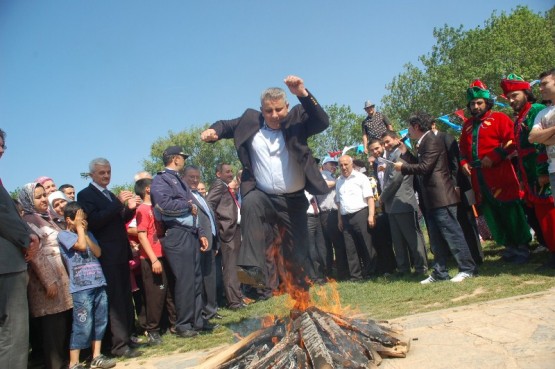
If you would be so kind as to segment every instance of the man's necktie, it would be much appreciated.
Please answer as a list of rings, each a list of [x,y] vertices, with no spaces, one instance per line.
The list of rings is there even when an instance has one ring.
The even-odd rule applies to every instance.
[[[316,198],[315,199],[314,195],[310,201],[310,202],[313,208],[314,214],[314,215],[318,215],[319,213],[319,211],[317,203]]]
[[[105,190],[102,190],[102,192],[111,202],[112,200],[110,193],[107,189],[103,189]]]
[[[233,190],[229,187],[228,186],[228,191],[229,191],[238,209],[240,209],[240,205],[237,199]]]

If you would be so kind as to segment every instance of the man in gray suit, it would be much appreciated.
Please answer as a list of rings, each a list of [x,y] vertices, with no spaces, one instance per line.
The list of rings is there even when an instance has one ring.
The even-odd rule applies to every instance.
[[[29,346],[27,286],[28,277],[25,257],[38,250],[39,240],[37,236],[33,234],[27,225],[21,218],[12,199],[0,181],[0,343],[0,361],[2,368],[13,369],[26,369]],[[5,149],[5,132],[0,129],[0,158],[3,154]]]
[[[413,184],[413,175],[404,175],[400,172],[394,170],[393,166],[389,163],[384,172],[383,188],[380,199],[384,203],[390,226],[398,272],[402,274],[410,273],[411,267],[411,259],[417,274],[424,276],[427,272],[427,260],[423,235],[418,222],[417,212],[418,206]],[[388,155],[386,159],[390,162],[403,161],[402,154],[403,146],[397,133],[393,131],[386,131],[381,137]]]

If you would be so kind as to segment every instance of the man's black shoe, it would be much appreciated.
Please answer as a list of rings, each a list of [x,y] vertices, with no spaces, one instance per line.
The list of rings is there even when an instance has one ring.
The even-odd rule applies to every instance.
[[[144,343],[135,342],[133,341],[129,341],[128,344],[129,347],[133,349],[137,349],[142,347],[143,345],[144,347]]]
[[[237,275],[240,282],[244,284],[253,286],[254,287],[263,288],[266,286],[265,281],[265,277],[261,269],[257,267],[253,266],[247,267],[246,266],[242,267],[238,266],[237,269]]]
[[[162,344],[162,340],[159,333],[157,332],[147,332],[146,334],[148,341],[148,345],[150,346],[154,346]]]
[[[181,331],[177,330],[176,332],[176,336],[183,338],[189,338],[197,336],[199,334],[197,331],[193,330],[187,330]]]
[[[127,347],[123,352],[116,354],[113,355],[117,357],[128,358],[134,358],[138,357],[142,355],[142,352],[136,350],[130,347]]]

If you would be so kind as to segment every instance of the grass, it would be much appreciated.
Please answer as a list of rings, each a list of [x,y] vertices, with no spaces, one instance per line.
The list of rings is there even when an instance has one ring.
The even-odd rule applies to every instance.
[[[503,262],[498,255],[502,248],[488,242],[484,247],[485,259],[480,268],[478,277],[465,280],[461,283],[442,282],[425,285],[420,284],[421,277],[381,277],[361,282],[343,282],[337,283],[341,306],[351,313],[360,313],[375,319],[392,319],[397,317],[525,294],[543,291],[555,287],[555,270],[540,272],[535,270],[546,259],[547,253],[534,254],[529,263],[522,265],[515,265]],[[241,337],[258,328],[259,318],[270,315],[287,316],[289,312],[288,300],[287,296],[278,296],[266,301],[255,303],[239,311],[232,311],[223,308],[220,312],[225,318],[216,322],[221,325],[214,332],[187,339],[177,338],[168,334],[163,336],[164,343],[160,346],[143,348],[143,358],[211,348],[234,342],[238,331]],[[322,287],[313,287],[310,292],[314,300],[318,300],[317,291],[330,292],[331,287],[327,285]],[[450,270],[452,277],[458,272],[453,264]]]

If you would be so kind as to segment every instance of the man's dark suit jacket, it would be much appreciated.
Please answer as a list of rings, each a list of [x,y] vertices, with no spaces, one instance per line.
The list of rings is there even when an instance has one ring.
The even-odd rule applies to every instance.
[[[227,185],[220,179],[216,179],[210,188],[207,197],[207,201],[214,211],[216,216],[219,237],[222,242],[231,242],[235,234],[237,228],[238,214],[238,209]]]
[[[403,164],[401,171],[402,174],[408,174],[419,175],[420,187],[426,209],[430,210],[455,204],[459,202],[459,197],[455,189],[448,163],[448,158],[444,142],[431,131],[429,131],[419,144],[418,151],[418,164]]]
[[[93,185],[89,184],[90,185],[78,193],[77,200],[80,203],[87,215],[88,228],[93,234],[102,250],[102,254],[99,260],[102,265],[111,265],[127,263],[131,255],[131,251],[126,230],[126,223],[132,219],[136,210],[130,210],[122,204],[116,196],[110,192],[112,202],[108,198]]]
[[[329,126],[329,119],[326,113],[310,93],[307,97],[299,97],[302,106],[297,105],[291,109],[286,117],[281,123],[281,129],[284,134],[288,150],[293,159],[299,162],[306,177],[306,190],[313,195],[325,194],[330,191],[321,175],[318,167],[307,144],[307,138],[323,131]],[[248,108],[242,116],[236,119],[216,121],[210,128],[214,129],[220,139],[226,139],[233,138],[239,159],[243,166],[240,191],[243,197],[256,187],[256,181],[252,170],[251,159],[249,155],[249,145],[253,136],[263,127],[264,121],[262,113]]]
[[[25,222],[21,218],[13,201],[10,195],[1,184],[0,186],[0,274],[5,274],[26,271],[27,267],[22,251],[23,248],[28,248],[30,241],[29,236],[32,232]]]

